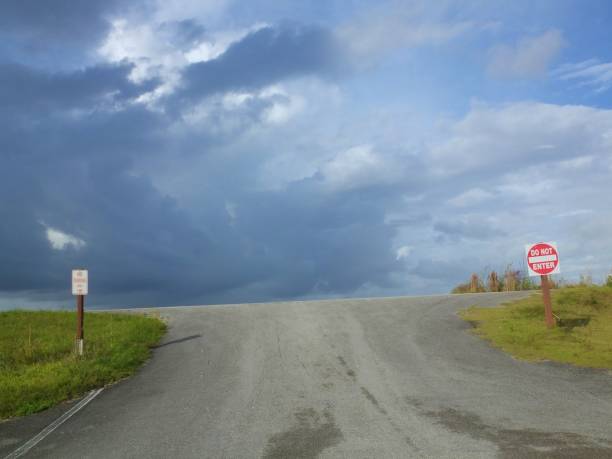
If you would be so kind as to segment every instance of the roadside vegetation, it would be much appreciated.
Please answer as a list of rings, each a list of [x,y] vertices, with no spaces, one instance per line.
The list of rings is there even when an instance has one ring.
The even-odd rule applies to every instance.
[[[494,270],[486,272],[482,276],[475,273],[472,274],[469,281],[460,284],[453,288],[451,293],[471,293],[492,292],[534,290],[539,288],[539,284],[534,282],[532,278],[528,276],[524,270],[520,270],[514,269],[510,263],[503,273],[499,274]],[[559,285],[553,281],[550,288],[555,288]]]
[[[480,275],[473,272],[467,282],[459,284],[452,289],[451,293],[471,293],[494,292],[536,290],[540,289],[539,277],[531,277],[527,274],[526,269],[514,269],[512,264],[509,264],[503,273],[499,274],[494,270],[486,270]],[[549,284],[551,289],[566,287],[585,286],[593,285],[592,275],[588,274],[582,274],[578,283],[573,283],[557,276],[553,277],[549,275]],[[612,273],[607,278],[604,283],[612,286]]]
[[[165,331],[165,324],[157,318],[135,315],[86,312],[84,319],[85,341],[85,355],[79,358],[74,351],[76,316],[75,312],[47,311],[16,311],[0,312],[0,419],[29,414],[43,410],[64,400],[72,399],[88,391],[131,375],[149,356],[151,347],[157,343]]]
[[[460,316],[474,326],[474,333],[517,358],[532,361],[550,360],[584,367],[603,368],[612,368],[612,276],[608,276],[604,285],[599,286],[586,283],[561,287],[551,292],[553,312],[556,320],[556,327],[550,330],[546,328],[544,320],[544,310],[541,295],[535,294],[527,298],[495,308],[472,307],[460,312]]]

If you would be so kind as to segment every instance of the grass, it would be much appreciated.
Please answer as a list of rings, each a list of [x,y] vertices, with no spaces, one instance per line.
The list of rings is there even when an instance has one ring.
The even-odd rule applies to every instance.
[[[612,369],[612,288],[605,286],[584,286],[551,290],[553,312],[560,320],[554,329],[547,330],[544,320],[544,309],[540,293],[516,302],[506,304],[499,308],[488,308],[472,307],[459,313],[461,317],[475,325],[474,333],[486,339],[493,345],[520,359],[532,361],[550,360],[585,367]]]
[[[94,388],[99,387],[131,375],[149,356],[151,347],[157,343],[165,331],[165,324],[159,319],[137,315],[86,312],[84,318],[85,356],[77,357],[74,352],[74,340],[76,325],[76,316],[75,312],[43,311],[16,311],[0,312],[0,419],[29,414],[43,410],[65,400],[72,399]]]

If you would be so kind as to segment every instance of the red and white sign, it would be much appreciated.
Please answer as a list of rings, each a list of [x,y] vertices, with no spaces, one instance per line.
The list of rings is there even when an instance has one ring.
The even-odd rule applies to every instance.
[[[72,295],[88,295],[88,270],[72,270]]]
[[[559,260],[559,256],[555,242],[542,242],[525,246],[526,252],[527,263],[530,276],[538,276],[542,275],[555,274],[560,272]]]

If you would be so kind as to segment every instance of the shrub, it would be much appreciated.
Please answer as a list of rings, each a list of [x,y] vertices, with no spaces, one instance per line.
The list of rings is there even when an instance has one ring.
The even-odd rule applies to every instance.
[[[475,273],[474,272],[471,276],[470,283],[470,287],[469,289],[470,293],[484,292],[485,290],[484,286],[481,280],[477,274]]]
[[[456,286],[452,289],[451,293],[455,294],[460,293],[468,293],[470,290],[470,284],[469,282],[467,283],[463,283]]]
[[[591,286],[593,283],[592,279],[592,275],[589,273],[585,274],[581,274],[580,276],[580,280],[579,285],[584,286]]]
[[[504,274],[503,285],[504,283],[504,291],[515,291],[520,289],[520,280],[521,276],[520,271],[512,269],[512,264],[508,265]]]
[[[534,290],[539,288],[540,286],[536,283],[532,277],[528,276],[524,276],[521,280],[520,286],[519,290]],[[555,288],[552,280],[549,277],[549,284],[551,288]]]
[[[501,290],[501,284],[497,274],[494,270],[489,274],[488,279],[488,291],[493,292],[497,292]]]

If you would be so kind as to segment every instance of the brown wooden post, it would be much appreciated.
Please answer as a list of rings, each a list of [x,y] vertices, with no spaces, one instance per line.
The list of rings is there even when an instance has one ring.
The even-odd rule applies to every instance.
[[[547,328],[552,329],[555,325],[555,323],[552,311],[550,288],[548,277],[547,275],[541,275],[541,282],[542,294],[545,311],[545,320]]]
[[[84,317],[84,295],[77,295],[77,325],[76,342],[76,346],[77,354],[81,356],[83,355],[84,347],[84,331],[83,327]]]

